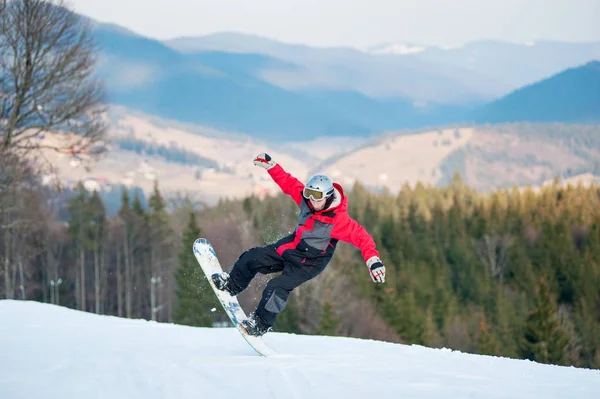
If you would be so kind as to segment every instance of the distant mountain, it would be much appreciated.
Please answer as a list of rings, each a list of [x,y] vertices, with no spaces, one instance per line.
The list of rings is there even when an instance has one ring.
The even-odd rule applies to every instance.
[[[484,105],[500,97],[512,83],[498,83],[498,79],[485,76],[485,67],[480,68],[481,72],[466,69],[469,65],[458,66],[449,64],[460,62],[460,53],[452,53],[456,59],[446,62],[417,58],[433,53],[431,48],[389,46],[374,50],[375,54],[347,48],[316,48],[303,45],[288,44],[258,37],[231,33],[217,34],[196,38],[180,38],[163,43],[140,36],[118,26],[98,23],[94,31],[101,48],[98,75],[106,82],[110,102],[165,119],[211,127],[217,130],[250,135],[257,139],[279,142],[310,140],[323,136],[365,137],[385,131],[424,128],[473,121],[473,110],[482,109],[480,116],[486,113]],[[503,60],[509,60],[509,53],[503,50]],[[518,57],[511,62],[518,66]]]
[[[480,123],[487,122],[495,123],[504,122],[517,122],[521,121],[540,122],[589,123],[600,123],[600,61],[592,61],[582,66],[568,69],[549,78],[517,90],[510,94],[489,104],[476,112],[475,120]]]
[[[393,92],[409,98],[435,100],[443,102],[455,102],[459,99],[492,99],[505,95],[518,88],[551,76],[565,69],[600,58],[600,42],[574,43],[547,41],[520,44],[491,40],[470,42],[463,45],[442,48],[414,43],[388,42],[373,46],[365,51],[342,47],[322,48],[282,42],[262,37],[231,32],[224,32],[197,37],[186,37],[165,41],[166,45],[183,52],[195,52],[213,50],[244,53],[258,53],[294,62],[300,65],[310,66],[309,71],[319,71],[318,77],[310,78],[297,72],[281,76],[269,76],[272,82],[287,88],[295,88],[300,84],[293,81],[302,77],[305,83],[319,83],[337,87],[344,84],[368,95],[386,95]],[[382,87],[368,78],[369,72],[383,80],[388,86]],[[351,66],[355,73],[347,79],[344,75],[345,67]],[[453,94],[447,93],[451,81],[459,84],[459,88],[454,87]],[[388,66],[396,75],[386,73]],[[443,76],[442,81],[435,79],[436,74]],[[433,87],[438,87],[439,92],[434,96]],[[417,84],[423,85],[419,90],[413,90]],[[435,82],[435,86],[427,86],[428,81]],[[329,72],[337,67],[339,74]],[[470,87],[470,92],[464,86]]]
[[[387,129],[415,128],[458,121],[470,107],[441,104],[429,101],[417,102],[409,97],[394,96],[386,98],[371,97],[351,88],[335,89],[327,86],[303,87],[296,90],[286,89],[270,82],[266,75],[281,77],[286,74],[307,73],[306,68],[291,61],[260,54],[213,51],[185,54],[169,48],[157,41],[142,37],[112,25],[97,24],[95,34],[102,50],[98,73],[107,85],[110,102],[163,118],[212,127],[221,130],[248,134],[258,139],[281,141],[309,140],[323,136],[365,137]],[[430,75],[428,84],[435,87],[435,80]],[[373,79],[379,78],[375,73]]]
[[[489,40],[468,43],[464,45],[450,48],[441,48],[430,46],[420,47],[422,51],[413,51],[418,45],[404,46],[413,49],[407,56],[431,62],[463,68],[491,78],[504,84],[507,89],[505,94],[518,88],[549,77],[568,68],[584,64],[590,61],[600,59],[600,42],[580,43],[573,43],[550,41],[544,41],[520,44]],[[387,49],[403,49],[398,45],[392,46],[388,45]]]
[[[319,90],[330,89],[340,91],[355,91],[371,97],[399,97],[421,102],[444,103],[470,103],[490,100],[506,92],[506,86],[492,78],[463,68],[415,58],[370,54],[356,49],[341,47],[314,47],[298,44],[290,44],[256,36],[227,32],[195,37],[185,37],[164,41],[165,45],[184,53],[199,53],[209,51],[217,51],[261,54],[296,64],[300,68],[283,70],[268,68],[261,73],[261,77],[271,83],[290,90]]]
[[[422,128],[461,122],[468,118],[475,106],[464,105],[436,104],[429,103],[419,104],[404,98],[383,98],[379,99],[366,96],[358,92],[327,90],[297,92],[314,102],[319,103],[322,109],[348,119],[365,126],[369,126],[377,132],[393,130]]]
[[[245,55],[214,52],[190,55],[182,54],[166,47],[159,42],[127,33],[106,25],[99,25],[94,31],[102,51],[98,74],[106,81],[111,102],[164,118],[205,125],[224,130],[230,130],[256,135],[265,139],[280,139],[286,135],[311,138],[326,135],[368,135],[375,130],[324,110],[303,96],[287,91],[253,76],[257,70],[267,65],[276,65],[280,68],[293,68],[293,66],[261,55]]]

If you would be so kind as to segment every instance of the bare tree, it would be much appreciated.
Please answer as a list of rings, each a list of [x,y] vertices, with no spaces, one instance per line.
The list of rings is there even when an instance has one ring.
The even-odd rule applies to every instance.
[[[500,236],[496,235],[492,236],[486,234],[481,239],[474,242],[474,246],[475,252],[478,258],[485,266],[489,268],[493,278],[498,279],[501,284],[503,281],[504,269],[507,263],[508,257],[508,250],[511,245],[511,238],[506,235]]]
[[[54,223],[53,219],[47,221],[47,226],[45,232],[45,242],[47,277],[50,293],[51,303],[56,304],[60,304],[59,299],[59,291],[62,280],[60,273],[60,262],[66,252],[68,245],[68,239],[67,230],[65,226],[59,223]]]
[[[25,200],[33,187],[37,184],[31,163],[14,155],[0,150],[0,236],[2,236],[2,244],[0,244],[0,255],[4,268],[0,275],[4,277],[4,286],[6,298],[14,298],[14,290],[16,286],[16,278],[19,262],[17,248],[21,247],[19,232],[28,231],[33,225],[27,209]]]
[[[0,5],[0,149],[15,149],[27,152],[44,148],[76,155],[88,152],[92,149],[96,152],[103,152],[104,147],[100,145],[107,127],[101,115],[105,112],[104,103],[104,91],[100,81],[93,77],[95,62],[96,45],[91,34],[91,22],[68,9],[63,0],[14,0]],[[44,132],[62,133],[58,139],[39,141],[39,135]]]
[[[92,216],[92,244],[94,264],[94,285],[95,313],[100,314],[102,310],[101,299],[101,289],[106,283],[105,279],[104,258],[104,254],[106,250],[106,213],[104,205],[97,191],[94,191],[90,201]]]

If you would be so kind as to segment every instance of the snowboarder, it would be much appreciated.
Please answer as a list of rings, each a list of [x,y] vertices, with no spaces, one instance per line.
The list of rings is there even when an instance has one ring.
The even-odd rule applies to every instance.
[[[379,257],[375,242],[370,234],[347,214],[347,200],[341,185],[333,182],[325,175],[314,175],[304,184],[287,172],[266,153],[261,153],[253,161],[254,165],[265,168],[284,193],[290,196],[300,208],[298,223],[293,233],[272,244],[250,249],[241,255],[229,273],[218,273],[211,276],[217,288],[235,296],[244,291],[257,273],[266,274],[278,272],[283,274],[270,280],[263,291],[261,299],[256,309],[242,325],[250,335],[261,336],[271,329],[279,313],[284,310],[288,298],[292,290],[320,274],[325,268],[333,256],[338,240],[348,242],[360,249],[373,281],[382,284],[385,280],[386,269]]]

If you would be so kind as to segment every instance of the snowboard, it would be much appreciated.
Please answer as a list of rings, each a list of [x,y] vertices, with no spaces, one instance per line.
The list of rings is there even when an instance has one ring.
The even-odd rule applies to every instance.
[[[249,335],[239,323],[248,318],[238,301],[236,297],[232,297],[228,292],[217,289],[211,278],[212,274],[223,272],[213,247],[207,239],[203,238],[198,238],[193,245],[193,252],[199,264],[217,297],[231,321],[236,328],[249,345],[261,356],[271,356],[277,353],[267,345],[261,337]]]

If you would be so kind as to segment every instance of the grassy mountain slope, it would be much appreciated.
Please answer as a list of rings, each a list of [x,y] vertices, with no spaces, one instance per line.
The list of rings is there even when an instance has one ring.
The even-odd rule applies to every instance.
[[[549,78],[517,90],[506,96],[487,105],[476,113],[476,121],[490,123],[528,121],[535,122],[593,123],[600,123],[600,61],[593,61],[584,65],[566,70]]]

